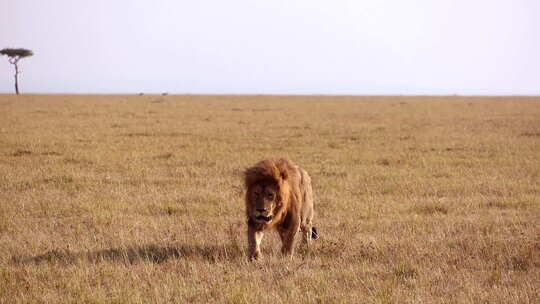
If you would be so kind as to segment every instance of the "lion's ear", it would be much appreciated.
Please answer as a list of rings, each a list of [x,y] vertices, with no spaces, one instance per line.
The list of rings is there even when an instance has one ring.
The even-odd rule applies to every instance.
[[[246,188],[250,188],[252,185],[260,180],[260,176],[262,175],[261,168],[255,167],[251,167],[253,168],[249,168],[244,171],[244,180]]]
[[[280,174],[282,180],[286,180],[288,177],[288,172],[286,171],[282,171]]]

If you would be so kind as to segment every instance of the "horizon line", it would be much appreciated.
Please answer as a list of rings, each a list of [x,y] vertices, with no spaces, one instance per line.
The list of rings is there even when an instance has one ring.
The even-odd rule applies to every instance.
[[[137,93],[129,92],[101,93],[79,93],[65,92],[67,93],[49,92],[45,93],[39,92],[31,92],[29,93],[20,93],[19,96],[32,95],[131,95],[140,96],[149,95],[172,96],[326,96],[330,97],[334,96],[339,97],[414,97],[540,97],[540,94],[534,95],[536,94],[343,94],[339,93],[333,94],[311,93],[288,93],[290,94],[282,93],[185,93],[153,92],[149,93],[141,92]],[[18,96],[18,95],[14,93],[0,92],[0,95],[11,95]]]

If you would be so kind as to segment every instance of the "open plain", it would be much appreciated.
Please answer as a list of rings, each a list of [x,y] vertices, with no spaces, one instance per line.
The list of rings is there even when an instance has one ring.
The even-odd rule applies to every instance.
[[[0,303],[354,303],[540,303],[540,97],[404,97],[125,95],[0,95]],[[262,243],[264,261],[248,262],[241,172],[263,158],[287,157],[305,168],[312,176],[315,195],[315,222],[321,237],[308,249],[299,247],[293,259],[280,256],[278,234],[267,235]]]

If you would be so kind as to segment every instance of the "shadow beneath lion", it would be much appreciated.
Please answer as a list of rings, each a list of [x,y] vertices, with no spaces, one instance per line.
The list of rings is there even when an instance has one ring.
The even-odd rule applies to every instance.
[[[12,262],[16,264],[39,264],[43,263],[66,264],[76,264],[80,262],[100,263],[101,262],[115,262],[127,264],[136,264],[142,262],[147,262],[160,264],[172,259],[200,259],[212,262],[228,261],[237,259],[245,256],[243,249],[233,244],[227,245],[187,245],[183,244],[167,246],[161,246],[153,244],[121,248],[114,248],[95,251],[83,252],[73,252],[69,250],[51,250],[37,256],[23,257],[12,257]]]

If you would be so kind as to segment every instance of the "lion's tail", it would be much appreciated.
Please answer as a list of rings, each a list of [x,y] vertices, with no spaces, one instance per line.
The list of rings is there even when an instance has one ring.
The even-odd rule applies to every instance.
[[[315,240],[319,238],[319,235],[316,227],[312,227],[311,232],[311,237],[314,241]]]

